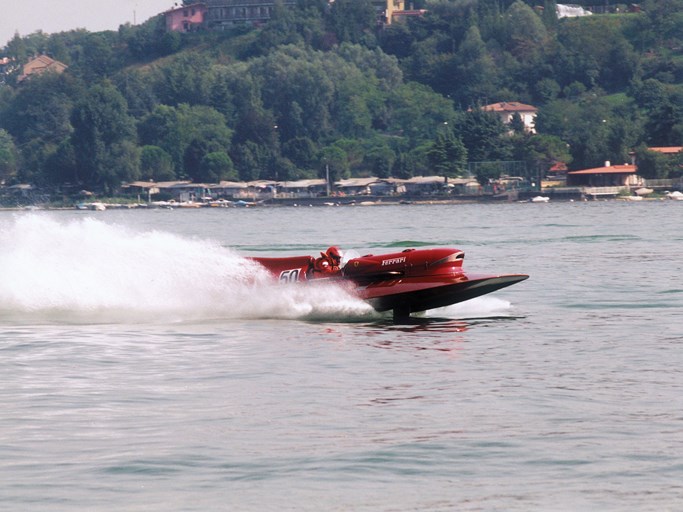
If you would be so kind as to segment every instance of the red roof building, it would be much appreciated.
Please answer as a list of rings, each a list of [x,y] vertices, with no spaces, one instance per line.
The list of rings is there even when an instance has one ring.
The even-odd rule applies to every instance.
[[[20,82],[27,79],[31,76],[49,72],[61,73],[66,70],[68,66],[45,55],[41,55],[26,63],[23,67],[22,74],[18,77],[17,81]]]
[[[679,146],[674,146],[670,147],[647,147],[648,151],[659,152],[657,153],[668,154],[676,154],[682,151],[683,147]]]
[[[523,122],[526,130],[531,133],[535,133],[535,118],[538,111],[536,107],[517,102],[500,102],[480,107],[485,111],[493,112],[498,114],[504,124],[510,124],[515,114],[519,115]]]
[[[596,168],[573,171],[567,173],[567,186],[615,187],[620,187],[640,184],[636,172],[636,166],[631,164],[617,165],[612,165],[606,161],[605,166]]]
[[[196,3],[190,5],[174,8],[164,12],[167,31],[184,32],[195,30],[203,25],[205,16],[207,9],[206,5],[202,3]]]

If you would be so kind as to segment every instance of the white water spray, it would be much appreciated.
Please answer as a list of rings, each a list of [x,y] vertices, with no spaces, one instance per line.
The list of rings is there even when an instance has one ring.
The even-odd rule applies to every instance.
[[[43,215],[21,215],[0,226],[0,312],[4,317],[16,314],[54,320],[100,322],[151,322],[241,318],[310,318],[369,314],[371,307],[334,286],[315,287],[277,286],[260,266],[213,241],[189,239],[163,232],[135,232],[127,228],[88,218],[65,222]]]
[[[429,311],[427,316],[443,316],[464,319],[469,319],[512,316],[512,307],[511,303],[505,300],[490,296],[482,296],[470,300],[445,307]]]

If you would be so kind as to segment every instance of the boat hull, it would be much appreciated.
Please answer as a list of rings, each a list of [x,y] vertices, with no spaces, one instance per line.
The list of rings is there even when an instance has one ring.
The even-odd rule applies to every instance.
[[[528,279],[528,275],[517,274],[513,275],[470,275],[462,274],[455,277],[427,277],[380,281],[366,286],[356,288],[354,293],[368,302],[377,311],[399,310],[402,315],[443,307],[465,301],[490,293]]]

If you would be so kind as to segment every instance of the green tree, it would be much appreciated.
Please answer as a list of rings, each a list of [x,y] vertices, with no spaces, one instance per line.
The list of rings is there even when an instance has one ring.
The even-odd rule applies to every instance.
[[[185,151],[184,158],[184,169],[189,178],[195,182],[216,181],[220,180],[224,170],[227,173],[229,169],[223,169],[220,165],[223,161],[219,159],[219,155],[224,154],[228,161],[232,164],[224,149],[215,141],[209,140],[202,138],[196,138],[191,141]],[[210,154],[211,158],[207,159]]]
[[[401,23],[393,23],[384,30],[381,35],[381,48],[388,54],[393,55],[399,58],[406,58],[410,56],[411,52],[411,46],[415,41],[415,37],[407,24]]]
[[[105,33],[88,34],[82,46],[82,54],[77,62],[72,67],[76,69],[85,80],[90,82],[107,77],[117,66],[117,59],[119,54],[114,51],[113,46],[114,41]]]
[[[227,126],[225,117],[213,108],[205,106],[192,106],[185,104],[181,104],[177,108],[164,105],[159,105],[149,114],[143,118],[138,126],[138,131],[140,142],[145,145],[151,145],[160,147],[170,155],[172,159],[176,176],[182,176],[185,172],[185,158],[188,146],[194,141],[205,141],[209,146],[194,160],[196,167],[206,153],[216,151],[229,151],[231,146],[232,132]]]
[[[467,153],[470,161],[481,161],[508,160],[511,152],[511,143],[508,134],[509,128],[503,124],[497,115],[479,108],[473,108],[459,116],[456,122],[456,131],[467,149]]]
[[[123,42],[125,42],[128,50],[133,58],[138,59],[145,60],[166,55],[163,50],[164,45],[162,41],[167,32],[165,28],[165,20],[163,16],[155,16],[137,27],[124,26],[120,27],[119,34]]]
[[[213,80],[211,61],[207,55],[202,53],[194,54],[179,54],[166,65],[160,69],[155,89],[160,102],[167,105],[177,106],[181,104],[195,105],[208,103],[210,99]]]
[[[325,32],[323,14],[324,10],[315,5],[308,5],[304,2],[299,2],[297,6],[285,5],[281,1],[276,1],[273,8],[270,21],[259,32],[255,44],[254,55],[266,55],[270,49],[289,44],[301,44],[311,47],[320,47],[323,40]]]
[[[66,74],[45,73],[25,81],[0,115],[0,127],[4,127],[12,136],[20,152],[21,166],[18,170],[18,177],[28,182],[39,183],[50,179],[47,174],[53,171],[46,169],[46,163],[64,140],[70,137],[72,130],[70,118],[75,98],[82,93],[82,84],[71,76]]]
[[[202,159],[200,163],[200,181],[207,183],[216,183],[223,180],[236,181],[238,176],[234,168],[233,163],[228,155],[223,151],[219,151],[206,154]]]
[[[544,103],[554,100],[558,97],[561,91],[561,88],[557,81],[551,78],[543,78],[536,83],[534,89],[535,97],[539,100]]]
[[[680,153],[675,155],[667,155],[657,152],[648,150],[646,144],[641,144],[636,148],[635,153],[638,175],[648,179],[670,179],[679,178],[682,174],[681,170],[683,163],[683,158]]]
[[[572,19],[559,25],[557,39],[561,43],[553,65],[555,78],[563,87],[575,81],[582,83],[589,89],[598,86],[609,91],[628,86],[638,68],[638,62],[632,46],[625,37],[618,20],[608,16],[595,16],[590,19]]]
[[[364,160],[365,164],[371,175],[382,178],[386,178],[390,176],[396,159],[396,153],[385,143],[383,144],[376,144],[366,152]]]
[[[16,174],[18,166],[18,152],[12,138],[8,132],[0,128],[0,183],[3,183]]]
[[[349,166],[346,152],[336,146],[327,146],[320,151],[319,158],[318,177],[325,178],[329,175],[330,183],[349,177]]]
[[[521,134],[526,131],[526,127],[523,120],[518,112],[515,112],[512,116],[509,124],[511,129],[514,133]]]
[[[146,145],[141,148],[140,161],[140,175],[141,179],[156,181],[170,181],[175,179],[176,177],[171,156],[161,148],[157,146]]]
[[[569,144],[572,157],[572,168],[581,169],[602,166],[606,160],[614,162],[626,162],[630,148],[636,145],[641,135],[639,119],[633,108],[628,105],[620,109],[613,108],[606,99],[587,94],[578,101],[556,100],[541,108],[536,118],[536,127],[539,133],[556,136]]]
[[[230,154],[238,173],[240,180],[245,181],[252,181],[260,178],[263,170],[268,168],[268,164],[272,161],[273,157],[272,153],[268,147],[249,140],[239,144],[235,145]]]
[[[282,154],[299,167],[306,169],[311,168],[315,163],[317,148],[315,144],[310,138],[304,137],[300,137],[287,140],[282,147]]]
[[[75,152],[70,140],[65,139],[60,145],[45,158],[44,171],[43,175],[34,177],[32,181],[36,183],[44,183],[50,185],[57,185],[77,183],[77,173]]]
[[[543,23],[545,24],[546,30],[555,30],[558,24],[557,9],[557,2],[554,0],[544,0],[543,10],[542,17]]]
[[[364,160],[367,150],[367,148],[364,140],[348,138],[340,138],[334,142],[333,147],[338,148],[342,151],[346,159],[346,166],[349,175],[358,175],[363,173],[364,169]]]
[[[530,7],[520,0],[516,0],[509,8],[507,12],[508,26],[508,31],[507,48],[519,61],[527,61],[536,59],[541,51],[548,37],[547,32],[542,20]]]
[[[46,164],[57,148],[57,144],[53,143],[47,143],[39,138],[35,138],[25,143],[20,147],[20,166],[15,179],[23,183],[28,183],[41,185],[50,180],[47,174]]]
[[[494,180],[496,180],[501,177],[503,170],[502,166],[498,162],[491,161],[487,162],[483,162],[479,165],[477,165],[475,177],[479,183],[483,186],[490,184]]]
[[[432,174],[431,167],[429,161],[429,153],[432,147],[432,142],[426,142],[413,148],[409,151],[407,159],[407,171],[409,171],[411,176],[417,176],[421,175],[423,176]]]
[[[430,87],[417,83],[411,82],[400,85],[393,90],[387,101],[389,112],[389,125],[387,131],[406,137],[414,145],[418,145],[427,140],[431,141],[436,135],[438,128],[445,122],[452,122],[455,117],[455,111],[450,100],[436,93]]]
[[[140,149],[133,139],[123,139],[111,145],[107,152],[110,164],[103,169],[107,172],[101,178],[104,186],[103,189],[106,194],[111,195],[118,189],[122,182],[128,182],[137,180],[140,176]]]
[[[153,110],[159,101],[155,94],[152,80],[149,74],[139,70],[129,69],[115,75],[112,80],[116,87],[124,97],[128,106],[130,114],[138,119],[146,115]]]
[[[340,73],[339,69],[326,69],[323,61],[326,59],[336,64],[338,68],[349,68],[344,62],[332,55],[325,56],[321,53],[287,45],[263,59],[255,59],[250,65],[250,72],[256,81],[262,84],[258,100],[252,100],[250,106],[240,109],[242,116],[257,116],[262,119],[253,119],[252,122],[268,123],[271,131],[276,124],[283,140],[298,137],[307,137],[317,141],[330,132],[331,125],[330,110],[335,95],[335,84],[333,77]],[[237,132],[239,136],[244,120],[237,123]],[[266,115],[273,115],[269,120]]]
[[[139,161],[135,149],[135,131],[133,119],[127,114],[127,105],[124,98],[109,81],[92,87],[74,109],[72,120],[74,130],[70,140],[75,152],[79,180],[85,186],[110,193],[124,180],[135,178],[137,167]]]
[[[453,77],[451,93],[467,106],[482,100],[486,100],[494,95],[498,82],[497,70],[493,59],[489,53],[477,27],[472,25],[468,30],[463,41],[460,46],[456,61],[455,77]]]
[[[34,139],[40,139],[45,143],[58,143],[71,134],[72,129],[70,117],[75,100],[83,95],[82,84],[69,75],[63,74],[45,73],[25,81],[4,112],[0,121],[0,125],[9,131],[16,139],[20,146]]]
[[[27,47],[25,40],[20,36],[18,32],[15,32],[14,36],[7,44],[5,48],[6,54],[10,57],[14,58],[17,62],[25,62],[29,55],[30,51]]]
[[[650,145],[656,146],[679,145],[683,142],[683,88],[663,83],[655,79],[649,79],[634,85],[634,92],[637,104],[643,109],[646,118],[645,125],[646,138]]]
[[[461,140],[454,136],[453,132],[450,128],[446,128],[438,132],[436,139],[428,153],[429,161],[435,173],[440,176],[455,177],[463,175],[466,169],[467,163],[467,150]]]
[[[650,22],[652,29],[652,41],[657,46],[662,46],[667,39],[677,39],[680,41],[683,36],[681,33],[680,18],[680,14],[683,10],[683,1],[679,0],[657,1],[659,0],[646,0],[643,5],[646,15]]]
[[[373,32],[376,25],[376,15],[374,7],[370,0],[336,0],[331,6],[328,22],[331,29],[335,34],[339,42],[344,42],[359,43],[368,42],[374,38]]]

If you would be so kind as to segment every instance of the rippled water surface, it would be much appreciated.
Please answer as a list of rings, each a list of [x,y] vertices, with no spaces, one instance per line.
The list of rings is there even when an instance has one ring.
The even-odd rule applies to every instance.
[[[679,510],[683,504],[683,205],[673,201],[613,202],[464,205],[410,205],[365,207],[20,213],[0,212],[0,510],[55,511],[242,510],[246,511],[323,510],[386,511]],[[455,246],[466,251],[465,268],[474,272],[529,273],[530,280],[473,301],[432,312],[400,326],[337,288],[270,287],[244,255],[315,254],[332,243],[364,253],[390,252],[409,247]]]

